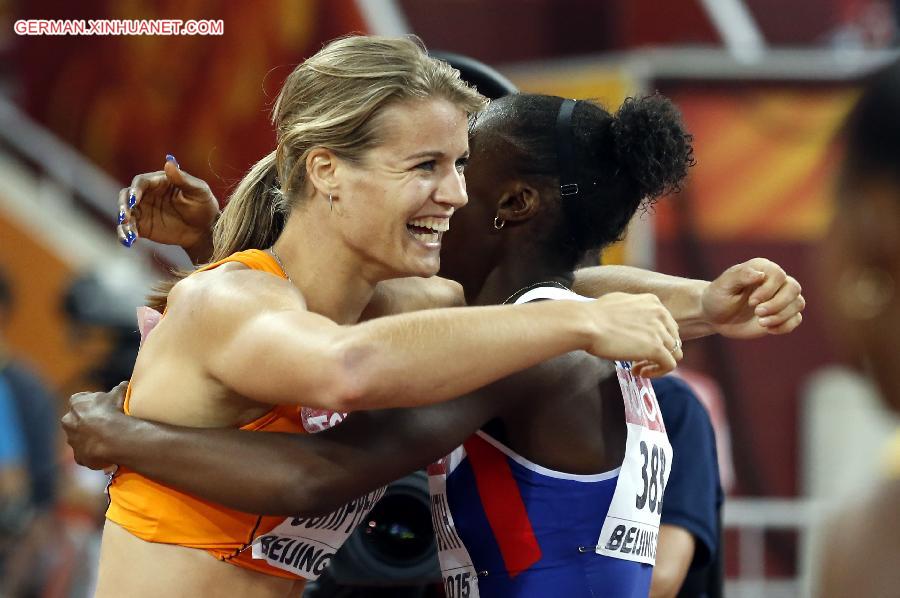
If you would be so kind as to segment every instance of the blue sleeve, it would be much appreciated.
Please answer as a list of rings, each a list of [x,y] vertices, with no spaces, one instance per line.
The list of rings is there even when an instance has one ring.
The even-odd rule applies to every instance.
[[[688,385],[680,379],[671,376],[652,381],[670,442],[673,448],[673,461],[665,491],[661,523],[678,526],[690,532],[697,541],[692,568],[704,567],[713,560],[719,545],[719,511],[722,499],[714,431],[708,413]]]
[[[22,429],[23,427],[9,386],[0,377],[0,469],[14,465],[25,465],[26,453],[26,447]]]

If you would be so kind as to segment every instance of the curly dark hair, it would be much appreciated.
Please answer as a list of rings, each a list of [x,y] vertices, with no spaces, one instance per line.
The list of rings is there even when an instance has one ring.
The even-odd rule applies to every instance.
[[[642,205],[648,207],[661,196],[679,191],[689,168],[694,164],[692,138],[684,129],[679,111],[669,100],[658,94],[637,98],[628,98],[614,116],[594,101],[577,101],[571,119],[573,162],[565,167],[575,179],[564,183],[577,183],[580,191],[574,195],[560,196],[560,178],[558,157],[557,118],[564,98],[532,94],[514,94],[495,101],[490,109],[503,123],[491,128],[493,133],[505,139],[513,149],[509,158],[518,176],[540,187],[542,194],[554,200],[559,207],[558,214],[543,240],[549,243],[574,265],[589,250],[601,248],[620,239],[633,215]]]

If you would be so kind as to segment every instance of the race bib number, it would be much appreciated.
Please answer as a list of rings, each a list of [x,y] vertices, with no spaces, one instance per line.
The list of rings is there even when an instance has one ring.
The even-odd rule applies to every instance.
[[[439,562],[441,567],[444,590],[447,598],[479,598],[477,574],[470,556],[458,534],[455,527],[446,494],[446,479],[449,465],[452,459],[459,459],[462,449],[457,449],[452,455],[428,467],[428,475],[432,517]]]
[[[296,517],[287,519],[267,533],[257,538],[252,545],[252,558],[265,560],[268,564],[311,580],[318,578],[326,568],[337,551],[386,492],[385,487],[348,503],[330,514],[322,517],[302,518]],[[348,414],[324,409],[301,407],[300,414],[302,424],[307,433],[318,433],[341,423]]]
[[[628,362],[616,362],[616,370],[625,404],[627,435],[625,455],[612,501],[596,547],[596,552],[610,557],[650,564],[654,564],[665,487],[673,458],[672,448],[668,440],[657,400],[650,381],[633,375]]]
[[[296,517],[287,519],[267,533],[255,539],[252,545],[252,555],[254,559],[262,559],[272,566],[311,580],[318,578],[327,567],[334,555],[376,504],[385,495],[386,487],[384,487],[348,503],[330,514],[320,517],[302,518]]]

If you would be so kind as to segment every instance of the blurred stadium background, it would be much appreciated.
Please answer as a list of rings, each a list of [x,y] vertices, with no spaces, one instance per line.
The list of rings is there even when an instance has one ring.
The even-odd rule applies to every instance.
[[[800,280],[809,303],[802,328],[788,337],[736,343],[714,337],[688,344],[684,365],[722,398],[713,407],[722,449],[731,443],[723,465],[730,492],[725,512],[727,596],[796,596],[806,591],[818,516],[875,474],[877,445],[890,426],[866,382],[841,365],[843,355],[828,339],[815,276],[816,249],[827,229],[834,164],[840,152],[832,137],[857,95],[860,77],[896,56],[898,2],[873,0],[277,0],[250,3],[221,0],[112,1],[2,0],[0,4],[0,267],[11,281],[16,302],[4,335],[13,353],[31,362],[60,401],[79,390],[108,388],[128,375],[134,356],[133,308],[168,265],[186,263],[177,252],[141,241],[131,250],[119,246],[113,233],[117,193],[135,174],[160,168],[167,153],[175,154],[184,169],[207,180],[221,200],[248,167],[273,147],[268,110],[282,81],[293,66],[333,37],[351,32],[419,35],[430,49],[462,53],[492,65],[524,90],[600,100],[613,106],[629,95],[658,90],[676,100],[695,139],[697,162],[684,193],[661,202],[635,224],[624,244],[606,253],[605,261],[630,263],[677,275],[711,278],[731,264],[760,255],[774,259]],[[42,596],[78,596],[89,583],[88,563],[103,508],[102,480],[75,467],[60,438],[59,521],[37,568]],[[18,36],[12,26],[18,19],[223,19],[224,36]]]

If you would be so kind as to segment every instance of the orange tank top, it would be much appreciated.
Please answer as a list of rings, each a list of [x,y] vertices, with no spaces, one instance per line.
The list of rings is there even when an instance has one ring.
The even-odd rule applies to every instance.
[[[284,521],[284,517],[259,516],[230,509],[160,484],[124,467],[119,467],[109,485],[110,503],[105,517],[145,541],[177,545],[204,550],[219,559],[245,568],[280,577],[298,580],[298,576],[270,566],[263,560],[253,559],[248,548],[256,537],[267,532]],[[298,406],[277,406],[269,412],[240,428],[245,431],[305,433]],[[227,262],[240,262],[252,269],[264,271],[285,278],[285,273],[269,253],[258,250],[247,250],[202,267],[198,271],[209,270]],[[131,387],[129,383],[125,403],[125,412],[129,414]]]

